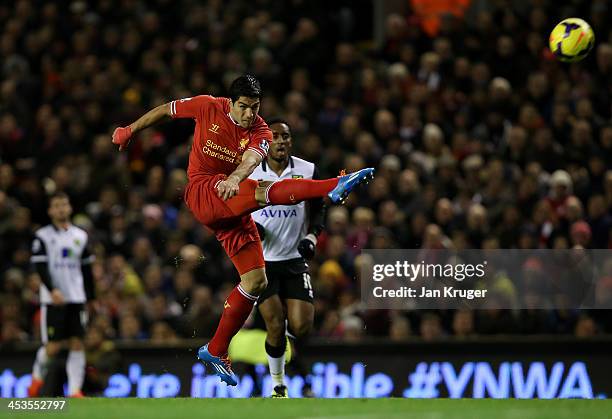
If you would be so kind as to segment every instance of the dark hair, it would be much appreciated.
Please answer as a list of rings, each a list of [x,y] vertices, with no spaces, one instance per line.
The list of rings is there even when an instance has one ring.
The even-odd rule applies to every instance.
[[[233,103],[240,97],[256,98],[261,99],[262,95],[262,91],[261,86],[258,80],[253,76],[248,74],[239,77],[233,81],[229,89],[229,96]]]
[[[284,119],[279,117],[275,117],[267,120],[266,122],[268,126],[269,127],[274,124],[282,124],[286,125],[289,129],[289,133],[291,134],[291,127],[288,122]]]
[[[284,119],[279,117],[273,117],[268,119],[267,118],[266,122],[268,126],[279,123],[287,125],[289,127],[290,127],[289,123]]]
[[[69,196],[64,192],[62,191],[57,191],[50,195],[48,200],[49,206],[53,200],[56,199],[65,199],[70,200]]]

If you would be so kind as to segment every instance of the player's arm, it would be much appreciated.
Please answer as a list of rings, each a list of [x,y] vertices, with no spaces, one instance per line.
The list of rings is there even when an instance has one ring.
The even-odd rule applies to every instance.
[[[35,270],[38,274],[42,283],[45,285],[50,292],[54,289],[53,283],[49,272],[48,265],[48,259],[46,247],[44,241],[38,237],[35,237],[32,243],[32,255],[30,261]]]
[[[172,101],[156,107],[146,113],[133,123],[126,127],[119,127],[115,129],[112,138],[113,143],[119,145],[119,151],[124,150],[127,146],[132,136],[137,132],[161,122],[175,118],[196,118],[201,112],[203,107],[215,99],[211,96],[205,95],[201,95],[190,98],[185,98]]]
[[[218,196],[224,200],[230,199],[238,193],[240,183],[249,176],[250,176],[263,159],[263,155],[259,152],[249,149],[243,153],[241,164],[223,181],[218,183],[217,190]]]
[[[323,200],[316,199],[316,200],[309,201],[310,207],[308,234],[302,239],[298,245],[298,251],[303,258],[310,260],[314,258],[315,254],[318,237],[324,228],[323,222],[325,218],[327,210],[327,206],[323,202]]]
[[[318,237],[324,228],[324,222],[327,211],[327,207],[324,203],[323,199],[314,199],[307,202],[309,207],[308,234],[302,239],[298,245],[298,251],[305,259],[310,260],[314,258]],[[320,179],[316,166],[315,167],[312,179]]]
[[[46,246],[43,240],[36,236],[32,244],[32,255],[30,260],[41,281],[50,292],[54,304],[63,304],[63,296],[60,290],[54,286],[48,267],[48,259]]]
[[[137,120],[131,124],[129,126],[133,134],[135,133],[165,120],[171,120],[171,102],[160,105],[149,111],[142,116]]]
[[[128,145],[133,135],[142,130],[165,120],[169,120],[171,117],[171,102],[169,102],[154,108],[146,113],[134,122],[126,127],[119,127],[114,130],[112,137],[112,143],[119,145],[119,151],[124,150]]]

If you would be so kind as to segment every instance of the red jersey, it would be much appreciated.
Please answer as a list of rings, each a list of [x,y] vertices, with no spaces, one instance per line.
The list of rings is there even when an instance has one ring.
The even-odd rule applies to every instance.
[[[188,174],[189,179],[201,175],[231,174],[241,162],[243,153],[247,150],[252,150],[265,158],[272,140],[272,133],[263,119],[258,115],[250,127],[245,129],[235,122],[230,115],[230,98],[219,98],[207,95],[202,95],[194,97],[171,101],[171,117],[176,118],[193,118],[196,122],[192,146],[189,157]]]

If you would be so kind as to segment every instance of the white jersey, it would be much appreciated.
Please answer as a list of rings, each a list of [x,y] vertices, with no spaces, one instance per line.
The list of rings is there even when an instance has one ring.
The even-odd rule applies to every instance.
[[[302,257],[297,250],[298,243],[306,236],[308,225],[308,210],[306,202],[302,202],[296,205],[272,205],[252,213],[253,219],[265,228],[265,237],[263,241],[264,261],[283,261]],[[255,180],[276,181],[283,179],[312,179],[315,172],[315,165],[305,160],[291,156],[288,165],[280,176],[270,169],[265,160],[257,167],[250,177]]]
[[[37,263],[46,262],[53,286],[61,291],[67,303],[86,303],[86,295],[81,265],[91,263],[94,258],[87,250],[88,235],[83,229],[70,224],[67,229],[59,229],[51,224],[37,230],[32,245],[31,263]],[[41,304],[51,304],[50,292],[45,285],[41,283],[40,294]]]

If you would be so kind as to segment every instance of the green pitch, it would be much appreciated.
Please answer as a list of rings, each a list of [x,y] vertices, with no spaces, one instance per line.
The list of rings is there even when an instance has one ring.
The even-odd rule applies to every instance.
[[[63,412],[45,413],[8,412],[7,407],[7,399],[2,400],[0,411],[0,418],[14,418],[99,419],[125,418],[130,419],[180,418],[190,419],[205,418],[271,419],[276,418],[382,419],[418,418],[423,419],[447,419],[451,418],[468,419],[478,418],[509,419],[574,419],[601,418],[612,417],[612,402],[606,400],[467,400],[363,399],[193,399],[186,398],[168,399],[100,399],[68,400],[67,410]]]

